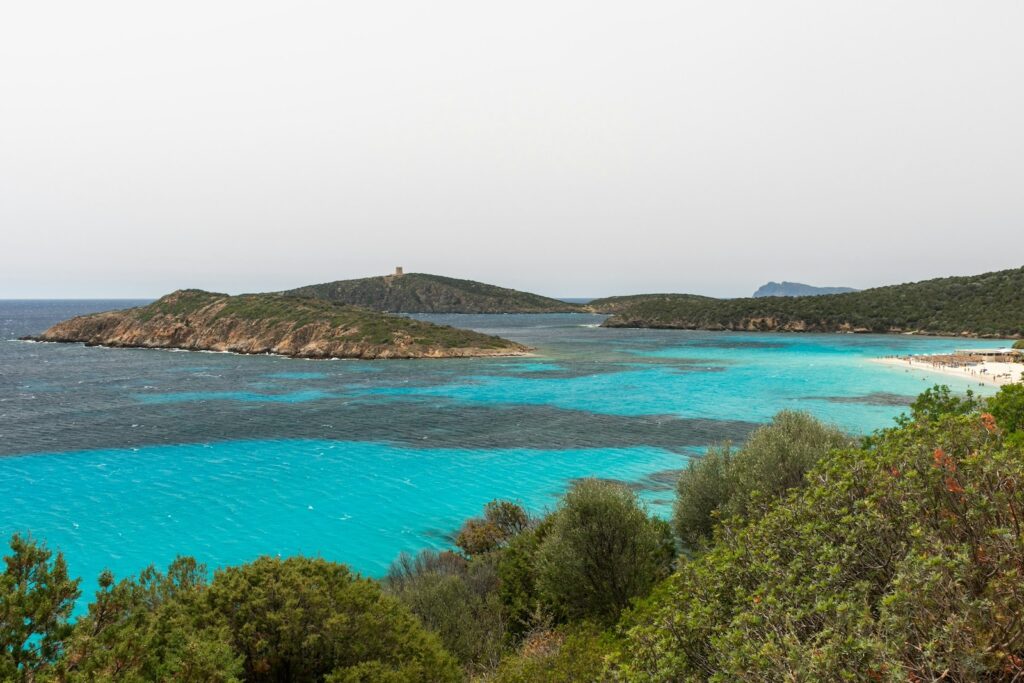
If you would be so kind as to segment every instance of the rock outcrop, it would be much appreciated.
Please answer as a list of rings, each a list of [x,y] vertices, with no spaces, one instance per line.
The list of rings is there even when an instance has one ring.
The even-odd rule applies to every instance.
[[[195,290],[179,290],[143,307],[80,316],[57,324],[32,340],[53,342],[73,342],[114,347],[157,348],[230,352],[246,354],[276,354],[299,358],[406,359],[520,355],[528,351],[526,347],[498,337],[317,300],[271,294],[231,296]]]

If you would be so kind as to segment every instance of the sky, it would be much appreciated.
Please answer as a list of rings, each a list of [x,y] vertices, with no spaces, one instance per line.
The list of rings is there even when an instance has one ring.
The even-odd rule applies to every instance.
[[[744,297],[769,279],[862,287],[1024,266],[1024,2],[922,0],[697,1],[337,2],[94,2],[4,2],[0,7],[0,298],[154,297],[184,286],[227,292],[266,291],[389,272],[396,267],[500,284],[554,296],[590,296],[661,291]]]

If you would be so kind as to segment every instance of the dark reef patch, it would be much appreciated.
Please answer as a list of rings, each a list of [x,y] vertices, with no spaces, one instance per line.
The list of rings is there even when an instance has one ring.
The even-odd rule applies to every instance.
[[[844,404],[858,404],[880,406],[908,406],[915,400],[915,396],[904,395],[885,392],[873,392],[865,395],[851,396],[809,396],[801,397],[801,400],[813,400]]]
[[[216,410],[196,409],[196,403],[126,403],[115,411],[109,405],[62,414],[60,420],[53,420],[53,407],[41,398],[29,409],[20,410],[18,418],[6,426],[0,446],[0,455],[37,452],[56,452],[210,441],[260,439],[318,439],[348,441],[384,441],[417,448],[505,449],[514,448],[556,450],[650,446],[677,452],[723,440],[742,441],[758,424],[740,420],[688,419],[671,416],[627,416],[600,414],[538,405],[475,406],[434,397],[379,400],[330,398],[294,404],[258,402],[218,401]]]

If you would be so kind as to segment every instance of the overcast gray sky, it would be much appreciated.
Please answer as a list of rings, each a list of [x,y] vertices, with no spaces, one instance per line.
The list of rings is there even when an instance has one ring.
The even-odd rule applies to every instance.
[[[564,297],[665,290],[745,296],[769,278],[858,287],[1024,266],[1024,1],[852,1],[480,2],[204,2],[4,2],[0,8],[0,297],[155,296],[185,285],[230,292],[269,290],[386,272],[396,265]]]

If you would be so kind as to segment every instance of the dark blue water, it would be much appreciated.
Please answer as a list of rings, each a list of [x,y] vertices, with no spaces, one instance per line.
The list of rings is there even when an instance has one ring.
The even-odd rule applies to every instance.
[[[930,377],[868,362],[871,357],[912,352],[934,352],[994,343],[896,336],[743,334],[598,328],[599,315],[417,316],[503,336],[536,347],[536,357],[405,361],[311,361],[259,356],[103,348],[11,341],[75,314],[126,306],[126,302],[0,302],[0,524],[0,537],[26,530],[66,552],[72,572],[92,580],[105,566],[122,575],[188,553],[212,566],[246,561],[260,554],[308,553],[348,562],[360,571],[379,575],[399,551],[445,546],[461,521],[494,497],[513,498],[540,512],[576,477],[597,476],[633,482],[657,513],[669,510],[672,474],[712,442],[743,439],[749,430],[785,407],[806,410],[856,433],[887,425],[919,391],[938,380],[965,389],[967,381]]]

